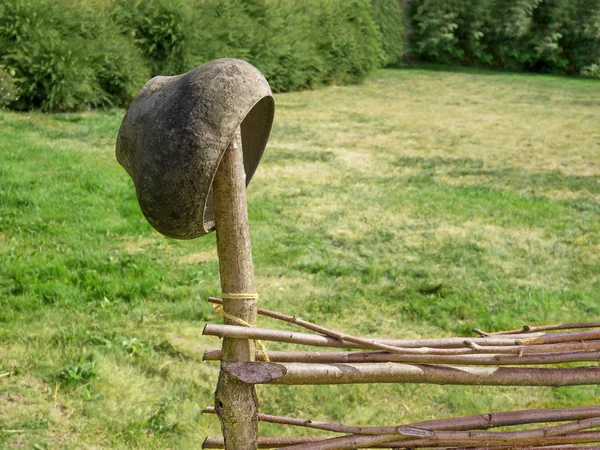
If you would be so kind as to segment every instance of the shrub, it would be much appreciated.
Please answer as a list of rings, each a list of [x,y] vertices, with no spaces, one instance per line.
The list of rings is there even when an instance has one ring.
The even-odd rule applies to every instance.
[[[561,29],[562,37],[561,43],[564,53],[570,62],[567,71],[576,73],[579,72],[586,76],[595,72],[592,66],[600,63],[600,4],[595,0],[572,0],[569,4]]]
[[[398,66],[401,62],[404,49],[405,34],[404,17],[404,12],[400,5],[398,0],[372,0],[372,15],[379,29],[383,52],[383,57],[380,63],[384,66]]]
[[[22,97],[11,105],[17,109],[72,110],[105,105],[125,105],[148,78],[149,71],[145,66],[139,52],[132,43],[120,34],[120,30],[110,22],[106,13],[75,1],[64,0],[60,2],[47,0],[2,0],[0,4],[0,60],[14,69]]]
[[[51,33],[49,29],[41,38],[25,41],[4,56],[4,60],[15,69],[21,94],[19,101],[15,105],[17,109],[39,108],[45,111],[54,110],[70,110],[100,104],[101,94],[96,86],[94,73],[81,50],[86,43],[81,40],[67,42],[60,39],[56,33]]]
[[[248,60],[263,72],[276,92],[317,87],[326,83],[357,83],[382,63],[397,63],[401,50],[401,30],[394,30],[394,23],[401,24],[400,10],[395,0],[351,0],[110,0],[86,2],[74,0],[0,0],[0,62],[14,68],[21,97],[11,106],[19,109],[68,110],[107,105],[125,106],[150,76],[179,74],[211,59],[230,57]],[[378,14],[379,22],[374,21],[373,14]]]
[[[27,108],[40,108],[44,110],[63,109],[74,109],[81,106],[93,104],[98,95],[95,87],[93,70],[87,65],[85,52],[86,42],[80,38],[67,41],[63,37],[71,25],[63,13],[54,4],[44,1],[22,0],[4,1],[0,5],[0,43],[1,61],[15,70],[17,83],[22,95],[13,106],[20,109]]]
[[[190,44],[193,25],[190,20],[190,16],[184,13],[183,5],[175,1],[159,0],[125,0],[127,1],[114,3],[112,7],[112,18],[119,26],[122,33],[130,37],[144,56],[147,64],[151,69],[151,76],[178,74],[188,69],[188,48]]]
[[[591,64],[588,66],[583,67],[581,70],[581,75],[585,77],[592,78],[600,79],[600,63],[598,64]]]
[[[311,34],[317,41],[317,49],[324,54],[327,68],[326,81],[336,83],[355,83],[364,79],[368,73],[377,68],[383,52],[379,39],[377,27],[371,15],[371,4],[365,0],[319,1],[315,0],[312,7],[318,12],[316,22],[311,30]]]
[[[246,20],[255,22],[252,35],[247,36],[246,46],[240,45],[237,50],[242,58],[246,58],[258,67],[265,75],[274,91],[279,92],[302,89],[314,88],[327,83],[327,63],[324,53],[318,48],[316,39],[309,32],[314,29],[317,19],[317,12],[314,8],[314,1],[298,2],[286,0],[270,0],[265,9],[256,7],[246,10]]]
[[[369,0],[205,0],[198,5],[197,10],[202,12],[194,16],[194,33],[191,51],[193,65],[215,58],[230,57],[245,59],[252,63],[264,73],[273,90],[277,92],[316,87],[325,84],[358,82],[377,66],[382,53],[377,27],[371,15]]]
[[[458,39],[456,34],[458,13],[449,2],[437,0],[423,0],[410,3],[411,10],[412,48],[415,54],[423,59],[442,62],[449,62],[462,59],[463,55],[457,45]]]
[[[19,96],[19,92],[14,80],[16,74],[14,70],[6,67],[0,64],[0,108],[6,107],[17,100],[18,100]]]
[[[112,106],[126,107],[137,92],[151,76],[151,69],[146,63],[141,53],[135,46],[133,42],[122,35],[117,34],[110,39],[94,41],[95,45],[91,54],[91,64],[94,69],[97,83],[105,95],[102,104]]]
[[[466,63],[542,72],[570,72],[577,73],[597,62],[600,57],[600,3],[595,0],[413,0],[409,9],[412,29],[411,47],[418,58],[443,63]]]

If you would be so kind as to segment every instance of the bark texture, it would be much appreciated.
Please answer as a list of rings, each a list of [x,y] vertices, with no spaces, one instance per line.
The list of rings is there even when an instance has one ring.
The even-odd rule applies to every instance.
[[[312,352],[270,351],[268,354],[270,362],[279,363],[326,363],[330,364],[343,363],[392,362],[428,364],[473,365],[512,365],[555,364],[571,362],[593,362],[600,361],[600,351],[578,351],[559,353],[536,354],[520,356],[516,355],[494,354],[448,355],[406,355],[383,352]],[[203,357],[203,361],[214,361],[221,360],[221,349],[206,349]],[[264,353],[256,351],[256,360],[265,362]]]
[[[217,243],[222,291],[226,294],[255,294],[254,275],[246,200],[246,186],[240,129],[238,128],[220,164],[214,179],[213,190],[217,236]],[[215,407],[221,423],[226,450],[251,450],[257,448],[258,430],[258,401],[254,386],[241,381],[221,370],[215,396]],[[254,361],[255,349],[254,342],[246,339],[223,338],[222,363]],[[257,303],[253,298],[226,299],[223,306],[225,313],[238,318],[253,326],[255,324]],[[235,324],[232,320],[225,318],[226,323]]]
[[[353,363],[325,364],[252,362],[254,363],[226,363],[221,366],[223,370],[235,377],[246,382],[256,384],[305,385],[375,383],[415,383],[469,385],[538,386],[600,385],[600,368],[594,367],[553,369],[549,368],[486,367],[388,363]]]

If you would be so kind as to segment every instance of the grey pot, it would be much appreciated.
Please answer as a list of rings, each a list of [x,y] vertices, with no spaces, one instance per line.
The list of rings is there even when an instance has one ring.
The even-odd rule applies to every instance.
[[[119,131],[116,148],[117,159],[133,180],[142,212],[151,225],[162,234],[176,239],[192,239],[214,231],[214,216],[212,194],[212,183],[220,161],[238,126],[241,126],[246,185],[250,182],[261,158],[269,136],[274,114],[274,102],[270,88],[264,76],[252,65],[244,61],[233,59],[219,59],[204,64],[182,75],[153,78],[138,92],[124,118]]]

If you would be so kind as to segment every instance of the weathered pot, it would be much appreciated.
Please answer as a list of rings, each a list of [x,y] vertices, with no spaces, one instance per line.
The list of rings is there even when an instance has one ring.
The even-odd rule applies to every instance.
[[[204,64],[182,75],[153,78],[139,91],[126,114],[119,131],[116,149],[117,159],[133,179],[139,203],[145,217],[156,230],[167,236],[180,239],[192,239],[214,231],[214,217],[212,193],[212,183],[222,157],[237,127],[241,126],[242,142],[247,185],[250,181],[262,156],[271,128],[274,112],[274,102],[270,88],[265,78],[255,67],[244,61],[233,59],[219,59]]]

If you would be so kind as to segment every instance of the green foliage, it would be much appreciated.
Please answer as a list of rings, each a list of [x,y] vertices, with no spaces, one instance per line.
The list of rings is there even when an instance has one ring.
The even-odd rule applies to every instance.
[[[176,75],[186,70],[189,66],[187,59],[187,48],[192,40],[191,33],[194,24],[189,20],[189,15],[185,14],[181,3],[164,0],[128,0],[124,2],[116,2],[113,6],[112,16],[121,29],[121,32],[130,37],[143,54],[147,63],[151,68],[151,75]]]
[[[274,91],[278,92],[317,87],[321,85],[336,83],[342,84],[359,82],[379,64],[378,58],[382,51],[377,27],[371,15],[369,2],[365,0],[301,0],[206,0],[197,8],[202,11],[194,19],[194,43],[191,47],[193,65],[220,57],[232,57],[248,60],[264,73]]]
[[[373,17],[379,28],[381,35],[381,39],[383,50],[383,57],[381,62],[383,66],[396,66],[400,65],[404,49],[405,36],[404,13],[398,0],[372,0]]]
[[[565,53],[568,57],[570,63],[568,70],[573,72],[580,71],[581,75],[594,78],[600,78],[600,3],[596,0],[573,0],[565,15],[564,22],[561,32],[563,34],[562,45]]]
[[[119,30],[108,20],[108,16],[90,6],[67,0],[60,2],[48,0],[3,0],[0,4],[0,60],[14,69],[21,94],[20,99],[12,104],[16,109],[69,110],[82,109],[93,106],[115,105],[122,106],[126,104],[147,78],[148,72],[134,46],[120,35]]]
[[[61,13],[49,3],[27,0],[3,1],[0,7],[0,59],[15,70],[18,84],[22,94],[16,108],[35,107],[45,110],[60,109],[72,109],[80,105],[87,106],[99,97],[95,88],[93,71],[86,62],[85,40],[79,36],[67,41],[61,36],[71,25],[68,21],[66,15]]]
[[[106,348],[107,350],[122,349],[128,354],[135,356],[143,355],[148,353],[151,346],[148,344],[136,338],[128,338],[117,335],[113,333],[110,335],[105,336],[101,335],[92,335],[88,340],[89,344],[100,346]]]
[[[312,26],[311,33],[315,36],[318,49],[324,54],[327,68],[326,81],[343,84],[360,82],[370,72],[377,67],[382,52],[377,33],[377,26],[371,17],[370,4],[367,0],[347,0],[343,1],[316,1],[313,8],[318,11],[316,26]]]
[[[106,96],[103,100],[103,105],[122,107],[126,107],[137,92],[150,77],[151,72],[141,53],[130,40],[119,34],[116,34],[109,39],[98,39],[93,41],[92,65],[95,71],[96,81],[102,91]]]
[[[16,73],[13,69],[7,68],[0,64],[0,108],[6,107],[11,103],[18,100],[19,95],[19,91],[16,85],[14,78]]]
[[[600,79],[600,64],[592,64],[590,65],[585,67],[581,69],[581,75],[585,77],[591,78],[595,78]]]
[[[586,74],[593,73],[592,64],[599,62],[600,50],[600,3],[596,0],[425,0],[415,0],[410,7],[410,15],[412,30],[411,47],[417,56],[426,60],[445,63],[465,63],[539,72],[572,72]]]
[[[83,3],[71,0],[0,0],[0,62],[14,68],[21,99],[10,104],[16,109],[73,110],[97,106],[125,106],[150,76],[179,74],[212,59],[227,57],[245,59],[257,66],[266,76],[275,92],[311,88],[334,83],[342,84],[359,82],[381,63],[396,63],[401,50],[401,31],[392,29],[402,16],[395,1],[379,1],[372,12],[370,0],[177,0],[133,0]],[[375,23],[372,14],[377,15],[379,22]],[[387,39],[383,49],[381,39]]]
[[[97,376],[97,369],[95,360],[83,361],[83,360],[68,366],[59,373],[58,379],[62,382],[67,385],[80,384],[88,382]]]

